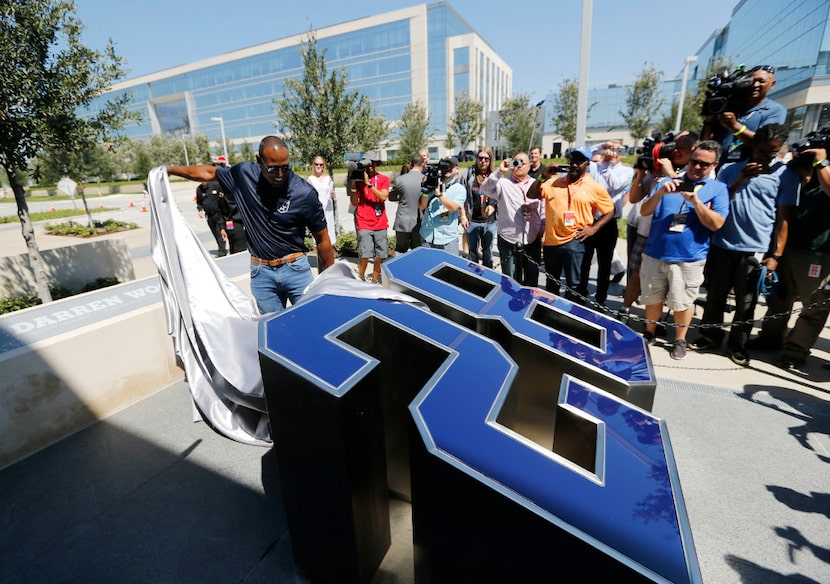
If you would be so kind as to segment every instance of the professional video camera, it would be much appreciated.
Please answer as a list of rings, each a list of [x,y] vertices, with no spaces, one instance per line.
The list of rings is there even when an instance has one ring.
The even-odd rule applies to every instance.
[[[429,162],[425,165],[423,173],[425,178],[422,187],[427,190],[434,190],[438,188],[441,180],[450,168],[449,162],[444,159],[437,162]]]
[[[799,154],[806,150],[816,148],[822,148],[830,150],[830,127],[824,127],[818,131],[810,132],[802,139],[791,144],[791,149],[795,155]]]
[[[737,112],[743,109],[747,91],[753,87],[753,80],[751,74],[746,70],[744,65],[740,65],[730,74],[725,66],[712,77],[707,80],[707,88],[706,95],[702,108],[702,115],[717,115],[727,111]]]
[[[373,166],[374,162],[371,158],[362,158],[362,154],[358,152],[346,152],[346,164],[348,172],[348,181],[362,181],[364,178],[364,172]]]
[[[654,161],[657,159],[669,159],[676,146],[674,133],[670,132],[662,140],[660,134],[656,133],[652,136],[645,139],[642,146],[636,149],[638,156],[633,167],[637,169],[654,172]]]

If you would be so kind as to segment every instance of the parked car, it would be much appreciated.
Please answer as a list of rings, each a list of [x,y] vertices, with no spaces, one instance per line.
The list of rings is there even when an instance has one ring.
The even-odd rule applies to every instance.
[[[474,160],[476,155],[476,150],[465,150],[459,152],[457,156],[460,162]]]

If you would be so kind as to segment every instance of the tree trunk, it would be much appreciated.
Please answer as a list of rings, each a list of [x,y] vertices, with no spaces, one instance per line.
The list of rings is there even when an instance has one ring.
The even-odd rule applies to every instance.
[[[44,304],[53,301],[49,288],[49,284],[45,269],[45,266],[35,239],[34,229],[29,216],[29,212],[24,190],[13,169],[5,167],[7,177],[14,193],[21,225],[22,234],[27,246],[30,264],[35,277],[37,294]]]
[[[85,196],[85,192],[82,186],[79,189],[79,190],[84,206],[84,208],[88,218],[88,225],[90,229],[94,228],[94,224],[93,219],[89,210],[87,200]]]

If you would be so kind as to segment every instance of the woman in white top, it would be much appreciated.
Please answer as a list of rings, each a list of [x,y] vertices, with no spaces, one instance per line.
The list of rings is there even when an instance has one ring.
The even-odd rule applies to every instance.
[[[307,181],[317,190],[319,200],[324,211],[330,238],[333,244],[336,240],[333,200],[335,196],[335,190],[333,180],[326,172],[326,165],[325,161],[322,157],[316,156],[313,162],[313,174],[307,177]]]

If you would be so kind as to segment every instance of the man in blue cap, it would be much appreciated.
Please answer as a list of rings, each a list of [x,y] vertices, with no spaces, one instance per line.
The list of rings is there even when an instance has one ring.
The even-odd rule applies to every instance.
[[[585,250],[584,240],[595,235],[614,216],[614,204],[607,190],[586,174],[593,156],[589,147],[581,146],[570,151],[568,158],[570,168],[567,174],[560,175],[557,165],[548,165],[527,192],[528,198],[539,198],[546,201],[546,218],[543,257],[547,279],[546,290],[558,295],[560,290],[559,278],[564,274],[568,290],[566,296],[573,299],[580,284],[580,269]]]

